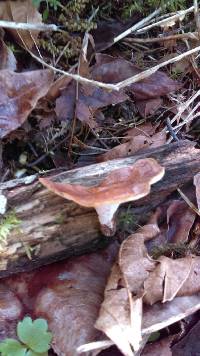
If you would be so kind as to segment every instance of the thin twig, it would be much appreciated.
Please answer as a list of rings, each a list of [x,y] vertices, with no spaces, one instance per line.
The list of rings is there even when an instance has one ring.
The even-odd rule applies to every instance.
[[[199,216],[200,216],[200,212],[198,208],[197,210],[197,208],[189,199],[178,187],[177,190],[183,199],[194,212]]]
[[[178,11],[175,15],[169,17],[154,23],[142,28],[137,30],[136,32],[138,33],[142,33],[148,31],[148,30],[153,28],[157,26],[163,26],[169,22],[179,20],[184,20],[182,19],[186,16],[185,15],[194,11],[194,6],[191,6],[190,8],[183,10]]]
[[[172,126],[169,118],[166,119],[166,124],[169,132],[171,136],[175,141],[179,141],[179,140],[175,132],[174,131],[174,130]]]
[[[53,66],[44,62],[41,58],[39,58],[34,54],[30,51],[28,51],[32,57],[36,59],[39,62],[48,68],[54,71],[70,77],[78,82],[80,82],[91,85],[104,88],[110,90],[114,90],[118,91],[132,84],[147,78],[153,74],[158,70],[163,67],[169,64],[179,61],[184,58],[185,58],[190,55],[199,51],[200,51],[200,46],[198,46],[194,48],[170,59],[148,69],[136,75],[115,84],[109,84],[90,79],[81,76],[77,74],[73,74],[60,69],[56,68]]]
[[[175,129],[176,133],[178,133],[182,127],[190,122],[196,117],[200,115],[200,112],[198,112],[195,114],[194,114],[197,109],[199,108],[200,104],[200,102],[198,102],[190,112],[188,116],[179,124],[174,127],[174,131]]]
[[[6,21],[0,20],[0,27],[11,29],[21,30],[38,31],[61,31],[61,28],[58,26],[54,24],[50,24],[38,23],[35,24],[31,23],[23,23],[10,21]]]
[[[125,42],[128,42],[133,43],[131,42],[138,43],[147,43],[162,42],[171,40],[188,39],[194,40],[198,40],[198,36],[197,38],[198,32],[188,32],[190,33],[177,34],[173,35],[156,37],[142,38],[131,37],[125,39]]]
[[[119,90],[115,84],[109,84],[93,80],[81,76],[77,74],[73,74],[69,72],[56,68],[53,66],[45,62],[30,51],[28,49],[29,54],[35,59],[43,65],[48,68],[54,71],[55,72],[62,74],[71,78],[77,81],[78,82],[82,82],[82,83],[91,85],[104,88],[110,90],[114,90],[118,91]]]
[[[133,26],[117,36],[117,37],[114,38],[113,42],[116,43],[127,36],[128,35],[129,35],[142,27],[152,19],[158,15],[161,11],[162,9],[160,8],[156,10],[151,14],[137,23],[133,25]]]
[[[140,73],[121,82],[116,84],[116,86],[119,90],[120,89],[124,88],[134,83],[144,79],[150,76],[156,72],[156,71],[165,66],[181,60],[192,54],[197,52],[200,51],[200,46],[198,46],[194,48],[170,59],[148,69]]]
[[[188,109],[191,104],[200,94],[200,89],[192,96],[183,104],[182,105],[179,111],[178,112],[171,121],[171,125],[172,124],[181,118],[181,115]],[[166,128],[164,128],[163,131],[166,131]]]

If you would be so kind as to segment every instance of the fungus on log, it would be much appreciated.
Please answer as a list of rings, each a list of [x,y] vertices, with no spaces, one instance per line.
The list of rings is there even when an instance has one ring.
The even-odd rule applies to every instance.
[[[49,189],[59,195],[67,199],[72,200],[80,205],[87,207],[94,207],[97,212],[99,219],[102,233],[107,236],[114,236],[116,227],[114,216],[120,204],[126,202],[137,200],[149,194],[151,187],[151,185],[159,181],[164,175],[165,170],[154,158],[145,158],[137,161],[132,165],[114,170],[109,174],[96,186],[90,186],[57,182],[50,178],[39,178],[40,182]]]
[[[94,209],[82,207],[69,200],[63,199],[42,186],[38,180],[38,174],[31,176],[0,183],[1,212],[6,209],[1,221],[5,220],[12,212],[19,222],[19,225],[11,230],[6,240],[0,244],[0,278],[15,273],[30,270],[71,256],[83,254],[87,252],[96,251],[109,243],[109,239],[102,239],[102,235],[99,230],[99,223]],[[50,172],[44,172],[45,176],[56,182],[74,184],[78,184],[82,186],[97,186],[113,171],[131,166],[140,159],[154,158],[161,166],[165,167],[165,174],[162,180],[152,185],[150,194],[134,202],[131,212],[139,219],[137,223],[142,224],[146,221],[146,215],[165,200],[171,193],[176,191],[178,187],[184,189],[184,185],[189,183],[188,187],[193,187],[191,182],[195,174],[200,173],[200,150],[190,141],[181,141],[156,148],[152,148],[133,156],[91,165],[71,170],[54,170]],[[191,202],[195,198],[192,191]]]

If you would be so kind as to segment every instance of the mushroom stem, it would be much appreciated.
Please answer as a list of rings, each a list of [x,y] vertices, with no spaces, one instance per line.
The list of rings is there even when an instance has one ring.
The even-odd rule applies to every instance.
[[[115,233],[116,229],[116,225],[115,218],[114,216],[120,204],[118,203],[114,203],[112,204],[105,204],[97,206],[95,208],[99,218],[102,233],[106,236],[113,236]]]

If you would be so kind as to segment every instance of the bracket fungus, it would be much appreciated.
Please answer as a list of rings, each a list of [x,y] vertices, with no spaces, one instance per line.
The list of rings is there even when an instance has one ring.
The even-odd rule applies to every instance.
[[[92,186],[56,181],[56,177],[48,178],[40,178],[39,181],[50,190],[60,196],[73,201],[82,206],[95,208],[99,218],[102,233],[107,236],[114,236],[116,227],[115,218],[115,214],[120,204],[123,203],[137,200],[149,194],[151,185],[159,181],[164,175],[165,169],[153,158],[139,159],[134,164],[113,170],[109,173],[96,185],[92,185]]]

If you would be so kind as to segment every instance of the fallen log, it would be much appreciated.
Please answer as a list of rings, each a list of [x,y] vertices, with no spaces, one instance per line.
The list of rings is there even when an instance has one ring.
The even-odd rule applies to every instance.
[[[38,181],[38,175],[29,176],[0,184],[0,202],[7,200],[7,210],[0,223],[0,278],[21,271],[32,269],[72,255],[88,252],[109,242],[109,239],[102,236],[95,210],[81,207],[54,194],[42,186]],[[196,173],[200,171],[200,150],[195,148],[193,143],[188,141],[180,141],[180,142],[167,145],[155,149],[151,149],[127,158],[109,161],[68,171],[58,172],[59,171],[48,172],[47,176],[54,174],[58,180],[76,184],[95,185],[113,170],[131,165],[140,158],[153,157],[165,168],[166,172],[164,178],[153,186],[150,195],[133,203],[135,207],[139,207],[141,213],[147,206],[152,207],[160,202],[173,191],[190,181]],[[17,221],[4,239],[1,235],[2,229],[11,215]],[[0,206],[1,213],[4,207]]]

